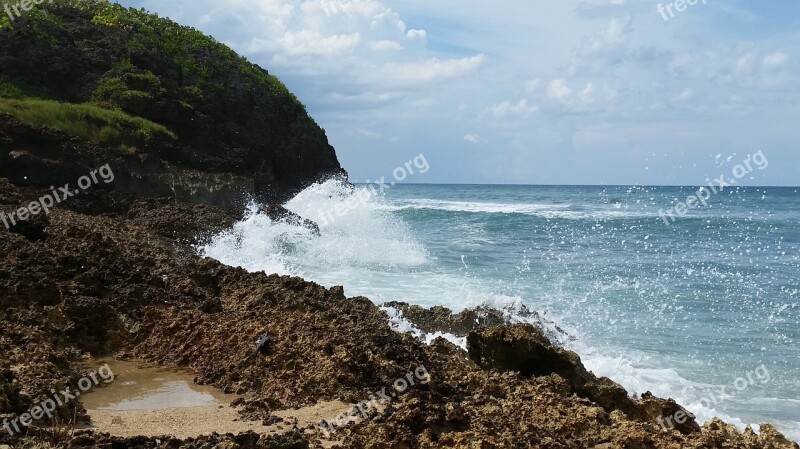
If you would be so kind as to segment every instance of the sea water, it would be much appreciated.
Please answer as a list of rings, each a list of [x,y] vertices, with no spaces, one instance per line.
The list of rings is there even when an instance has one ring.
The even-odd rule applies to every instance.
[[[320,224],[321,236],[305,228],[271,221],[253,206],[244,220],[199,249],[204,255],[253,271],[297,275],[326,286],[343,285],[348,296],[365,295],[375,302],[402,301],[425,306],[443,305],[456,311],[481,305],[505,309],[511,315],[524,304],[565,331],[559,342],[580,354],[586,366],[596,374],[612,378],[636,395],[649,390],[658,396],[675,398],[703,422],[717,416],[740,427],[770,421],[794,440],[800,440],[800,201],[799,188],[728,187],[669,224],[659,217],[659,210],[669,210],[698,190],[694,187],[512,186],[463,185],[397,185],[378,193],[373,185],[351,187],[333,180],[307,188],[284,206]]]

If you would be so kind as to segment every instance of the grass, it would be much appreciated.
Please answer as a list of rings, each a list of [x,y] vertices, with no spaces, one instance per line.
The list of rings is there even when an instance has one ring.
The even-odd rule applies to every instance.
[[[120,59],[113,71],[102,70],[98,85],[86,87],[94,90],[91,100],[104,106],[119,107],[130,110],[129,105],[147,102],[165,91],[170,91],[185,110],[208,114],[208,108],[220,106],[228,88],[225,82],[235,76],[244,88],[257,95],[267,94],[279,104],[295,105],[299,112],[307,114],[306,108],[279,79],[263,70],[218,41],[194,28],[184,26],[141,9],[126,8],[115,1],[105,0],[48,0],[32,7],[24,16],[11,24],[0,6],[0,41],[13,38],[16,43],[30,38],[42,42],[52,42],[54,48],[69,44],[62,38],[78,26],[83,29],[87,15],[102,37],[120,37],[125,43],[108,54]],[[154,75],[152,65],[138,66],[130,61],[160,61]],[[164,73],[181,73],[181,82],[177,85]],[[0,95],[4,88],[0,84]]]
[[[20,121],[29,125],[49,127],[100,144],[116,146],[125,153],[134,153],[137,146],[150,143],[157,137],[176,139],[175,134],[165,127],[161,125],[140,117],[136,117],[115,109],[110,109],[87,103],[79,104],[62,103],[55,101],[31,98],[0,98],[0,113],[8,113]]]

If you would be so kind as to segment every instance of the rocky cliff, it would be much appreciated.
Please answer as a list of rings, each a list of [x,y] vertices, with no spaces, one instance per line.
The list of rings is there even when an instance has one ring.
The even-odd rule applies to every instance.
[[[319,178],[343,172],[323,130],[309,116],[304,106],[277,78],[204,34],[166,19],[104,1],[58,0],[44,3],[12,21],[6,16],[0,17],[0,176],[20,185],[48,186],[76,180],[75,175],[109,162],[119,176],[113,188],[150,196],[170,196],[199,203],[228,206],[240,201],[242,194],[253,194],[267,203],[281,202]]]

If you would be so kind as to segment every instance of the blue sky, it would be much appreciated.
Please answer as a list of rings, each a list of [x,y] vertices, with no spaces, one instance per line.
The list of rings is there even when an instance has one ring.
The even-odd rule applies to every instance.
[[[727,173],[751,153],[763,151],[769,161],[769,168],[755,171],[747,182],[756,185],[800,185],[800,51],[800,2],[796,0],[701,0],[679,12],[673,2],[660,1],[675,14],[659,14],[657,0],[500,0],[492,3],[469,0],[407,0],[401,1],[329,0],[125,0],[122,4],[146,9],[208,33],[281,78],[295,92],[328,135],[352,180],[379,179],[422,152],[432,167],[427,173],[410,177],[407,182],[450,183],[703,185],[705,179]]]

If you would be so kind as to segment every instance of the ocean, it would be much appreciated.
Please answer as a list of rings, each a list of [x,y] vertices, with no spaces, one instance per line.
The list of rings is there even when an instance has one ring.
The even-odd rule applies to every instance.
[[[671,397],[692,411],[701,423],[716,416],[741,428],[748,424],[772,423],[789,437],[800,441],[800,197],[797,188],[729,187],[667,224],[658,211],[668,211],[697,191],[697,187],[544,186],[478,185],[397,185],[380,192],[361,184],[354,189],[333,180],[307,188],[284,206],[320,224],[321,236],[303,227],[272,222],[252,205],[248,217],[198,250],[204,255],[253,271],[298,275],[326,286],[343,285],[348,296],[365,295],[378,304],[396,300],[424,306],[444,305],[456,312],[483,304],[506,310],[512,319],[523,305],[540,313],[546,325],[557,326],[565,332],[551,334],[568,348],[577,352],[591,371],[614,380],[636,395],[649,391],[660,397]]]

